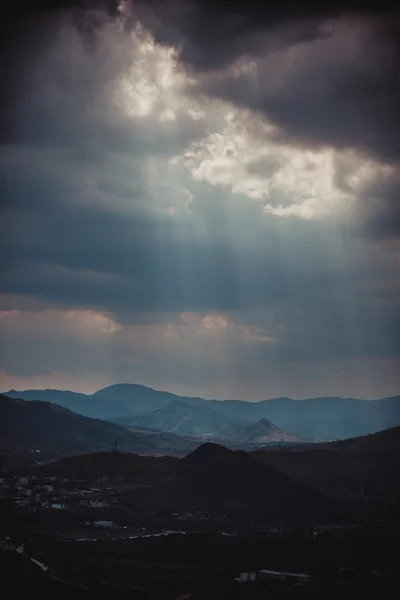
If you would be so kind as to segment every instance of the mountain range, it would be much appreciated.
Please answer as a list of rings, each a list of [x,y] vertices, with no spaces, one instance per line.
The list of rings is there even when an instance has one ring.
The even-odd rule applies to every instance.
[[[204,511],[235,516],[256,515],[271,518],[303,519],[320,514],[326,516],[332,508],[328,498],[357,498],[361,495],[391,499],[400,499],[400,485],[398,475],[400,467],[400,426],[362,437],[327,443],[298,443],[295,435],[286,447],[280,443],[283,434],[288,435],[266,419],[261,419],[254,424],[230,425],[218,434],[223,444],[202,443],[201,436],[188,438],[168,432],[156,432],[144,429],[127,429],[118,424],[83,416],[49,402],[15,399],[0,395],[0,455],[11,457],[10,464],[24,464],[25,456],[41,462],[70,456],[55,464],[47,464],[42,467],[46,472],[69,473],[83,479],[105,475],[109,478],[129,480],[124,487],[122,502],[141,510]],[[247,448],[252,451],[234,450],[236,445]],[[113,450],[115,442],[123,452]],[[266,442],[266,448],[253,450]]]
[[[111,450],[115,444],[124,451],[142,454],[157,454],[184,455],[196,448],[200,443],[171,434],[156,433],[144,430],[130,431],[116,424],[83,416],[58,405],[47,402],[22,400],[0,395],[0,454],[14,454],[34,456],[38,461],[70,455]]]
[[[111,420],[123,426],[138,427],[183,435],[193,435],[217,433],[231,426],[250,424],[265,419],[281,430],[298,437],[316,442],[322,442],[364,435],[395,426],[400,425],[400,396],[368,401],[352,398],[326,397],[297,400],[283,397],[257,402],[248,402],[241,400],[207,400],[200,398],[185,397],[135,384],[115,384],[90,395],[58,390],[31,390],[6,392],[6,396],[28,400],[40,400],[54,403],[88,417]]]
[[[221,430],[231,425],[238,425],[241,423],[240,419],[227,415],[222,414],[216,411],[210,406],[200,404],[191,406],[183,401],[176,401],[157,410],[135,416],[123,417],[112,420],[121,425],[129,427],[140,427],[157,431],[169,432],[181,435],[192,435],[213,433]]]

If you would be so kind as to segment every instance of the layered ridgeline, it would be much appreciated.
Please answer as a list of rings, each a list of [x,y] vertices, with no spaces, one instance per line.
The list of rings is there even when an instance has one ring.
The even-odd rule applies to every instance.
[[[128,429],[115,423],[83,416],[56,404],[36,400],[30,401],[0,395],[0,460],[4,465],[18,463],[17,455],[25,460],[44,461],[70,455],[106,451],[117,448],[126,452],[132,452],[140,454],[182,456],[187,454],[203,443],[203,436],[184,437],[168,431],[154,431],[136,426]],[[223,431],[231,431],[232,439],[220,438],[228,447],[252,449],[263,446],[269,442],[267,432],[272,433],[274,441],[279,438],[282,442],[284,433],[267,422],[251,425],[233,426]],[[219,425],[231,421],[222,417],[218,421]],[[219,438],[218,434],[210,434],[210,437]],[[200,406],[199,411],[210,410]]]
[[[169,432],[181,435],[191,435],[206,434],[220,431],[232,425],[240,425],[241,421],[234,417],[220,413],[205,403],[192,405],[188,402],[180,401],[176,401],[157,410],[134,416],[121,417],[114,420],[117,423],[129,427],[140,427],[157,431]]]
[[[146,428],[151,430],[190,435],[217,433],[231,426],[250,424],[265,419],[271,422],[274,426],[299,438],[315,441],[328,441],[359,436],[400,425],[400,396],[370,401],[351,398],[328,397],[307,399],[299,401],[288,398],[278,398],[256,402],[233,400],[223,401],[184,397],[134,384],[118,384],[100,390],[91,396],[68,391],[48,390],[8,391],[6,395],[14,398],[19,397],[25,400],[40,400],[54,403],[89,417],[112,420],[124,426]]]
[[[182,511],[202,510],[238,514],[267,514],[276,518],[279,514],[303,517],[320,509],[330,508],[318,495],[347,498],[364,496],[391,499],[400,499],[400,485],[398,475],[400,467],[400,427],[362,437],[324,444],[293,444],[286,448],[275,445],[254,452],[233,451],[214,443],[201,444],[197,441],[173,434],[140,430],[130,431],[116,424],[82,416],[52,403],[36,401],[31,402],[0,396],[0,453],[11,458],[15,468],[29,466],[32,457],[39,461],[71,455],[78,455],[43,467],[46,473],[85,480],[104,476],[130,482],[135,490],[130,496],[124,483],[125,501],[140,509]],[[228,429],[230,438],[247,439],[250,433],[259,440],[272,435],[281,435],[280,430],[265,420],[252,425],[232,426]],[[181,458],[160,455],[186,456]],[[121,452],[114,452],[115,444]]]
[[[300,443],[306,441],[300,437],[280,429],[267,420],[262,419],[253,423],[243,423],[237,418],[220,413],[211,407],[200,405],[190,406],[180,401],[158,410],[135,417],[122,417],[114,421],[132,430],[139,427],[162,432],[169,432],[223,444],[229,447],[244,449],[274,443],[286,444],[291,443]]]
[[[29,402],[0,395],[0,455],[13,455],[32,456],[38,461],[70,455],[111,450],[116,447],[127,452],[134,452],[142,454],[159,454],[182,455],[186,454],[198,446],[199,442],[188,440],[173,434],[156,433],[147,431],[139,431],[132,432],[116,424],[80,415],[53,403],[36,401]]]

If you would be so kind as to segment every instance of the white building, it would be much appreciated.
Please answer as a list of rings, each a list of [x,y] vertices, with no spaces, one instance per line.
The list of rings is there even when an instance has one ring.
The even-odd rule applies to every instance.
[[[113,521],[105,520],[97,520],[99,521],[94,521],[93,524],[95,527],[110,528],[115,526],[114,522]]]

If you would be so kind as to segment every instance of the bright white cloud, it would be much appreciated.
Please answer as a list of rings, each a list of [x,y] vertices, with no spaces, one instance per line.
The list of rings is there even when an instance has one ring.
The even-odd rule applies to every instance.
[[[179,68],[178,57],[176,48],[157,45],[153,37],[139,23],[130,33],[125,48],[131,58],[131,66],[123,70],[115,84],[113,99],[118,108],[127,116],[133,118],[151,118],[163,123],[174,122],[180,116],[188,117],[193,120],[198,120],[202,118],[202,112],[198,106],[198,102],[188,96],[185,92],[193,81]]]
[[[347,211],[366,180],[387,167],[345,151],[341,152],[328,148],[313,151],[274,142],[274,128],[259,118],[244,111],[227,112],[220,120],[220,130],[194,143],[178,157],[174,157],[173,164],[183,163],[190,171],[195,180],[207,182],[215,186],[225,188],[228,193],[246,196],[251,199],[264,201],[264,211],[279,216],[296,216],[305,219]],[[337,170],[346,167],[346,186],[337,186]]]

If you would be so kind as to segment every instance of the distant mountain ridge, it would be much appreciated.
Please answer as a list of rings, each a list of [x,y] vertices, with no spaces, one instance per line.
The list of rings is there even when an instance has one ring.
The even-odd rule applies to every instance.
[[[184,455],[198,446],[199,442],[187,440],[179,436],[138,430],[133,432],[116,424],[80,415],[58,405],[47,402],[22,400],[0,395],[0,453],[33,455],[37,460],[108,450],[112,450],[115,443],[121,450],[143,454],[157,454]]]
[[[255,423],[247,424],[233,425],[223,430],[216,434],[216,438],[222,443],[226,440],[244,446],[248,445],[259,446],[278,443],[301,443],[305,441],[300,437],[285,431],[277,427],[266,419],[261,419]]]
[[[181,435],[192,435],[216,432],[231,425],[235,424],[240,425],[241,421],[237,418],[222,414],[215,410],[211,406],[203,405],[197,405],[191,406],[181,401],[177,401],[172,404],[166,406],[155,411],[139,415],[135,417],[127,417],[113,420],[115,422],[125,426],[137,426],[154,430],[175,433]]]
[[[221,425],[220,430],[234,424],[250,424],[265,418],[277,427],[296,436],[322,442],[373,433],[394,426],[400,425],[400,396],[369,401],[351,398],[330,397],[295,400],[285,397],[257,402],[248,402],[241,400],[206,400],[196,397],[184,397],[135,384],[116,384],[100,390],[91,396],[68,391],[50,390],[29,390],[22,392],[11,390],[5,394],[10,397],[20,397],[26,400],[45,400],[58,404],[87,416],[120,422],[121,418],[126,419],[125,426],[129,423],[136,425],[147,422],[148,427],[155,430],[183,431],[188,427],[200,433],[209,433],[210,422],[220,419]],[[174,412],[173,405],[178,402],[193,409],[192,414],[200,407],[209,409],[219,414],[209,413],[204,427],[190,418],[180,424],[168,422],[168,414]]]

